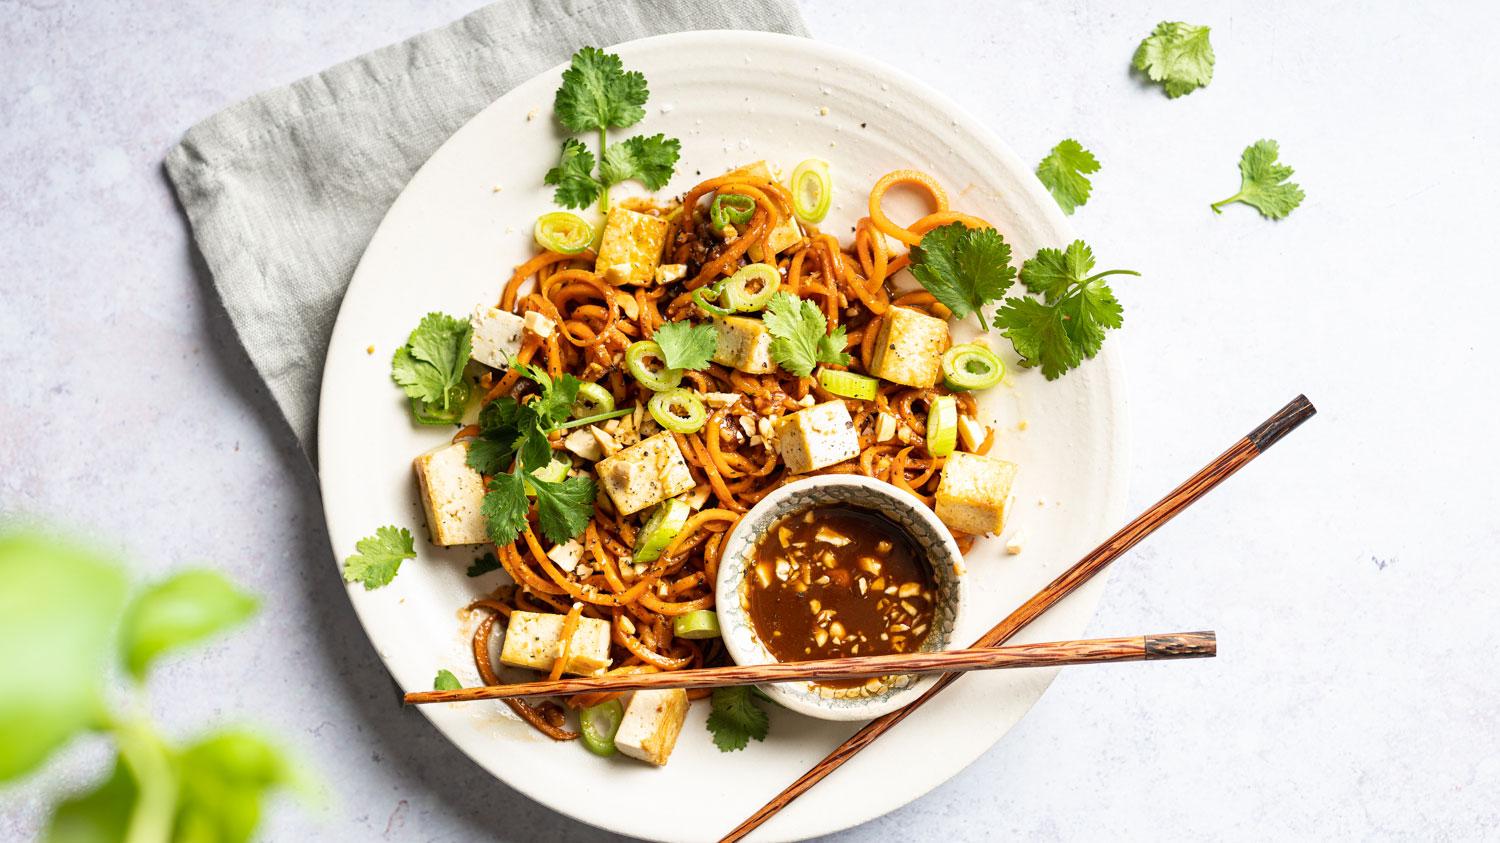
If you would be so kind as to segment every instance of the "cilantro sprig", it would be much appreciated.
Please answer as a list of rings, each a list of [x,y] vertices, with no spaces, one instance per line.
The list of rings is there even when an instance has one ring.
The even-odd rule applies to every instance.
[[[346,582],[361,582],[367,591],[388,585],[397,573],[403,560],[416,558],[413,536],[408,529],[387,525],[378,528],[374,535],[360,540],[356,543],[357,553],[346,558],[343,570],[343,576]]]
[[[1140,275],[1133,270],[1112,270],[1091,274],[1095,261],[1091,250],[1083,240],[1076,240],[1065,249],[1042,249],[1021,267],[1020,280],[1030,292],[1041,296],[1041,300],[1023,296],[1009,299],[996,315],[996,322],[1027,366],[1039,366],[1047,380],[1054,380],[1099,353],[1107,329],[1119,328],[1123,321],[1123,309],[1103,279],[1113,275]]]
[[[1215,57],[1209,38],[1210,28],[1181,22],[1162,21],[1158,24],[1150,36],[1144,39],[1133,56],[1132,66],[1153,82],[1161,83],[1169,98],[1177,98],[1209,84],[1212,79]]]
[[[406,344],[396,350],[392,360],[391,378],[401,386],[411,400],[413,413],[417,421],[424,424],[448,424],[460,420],[471,391],[463,372],[471,354],[472,329],[468,321],[437,312],[426,314],[409,336]]]
[[[982,308],[1002,299],[1016,277],[1016,270],[1010,265],[1011,248],[994,228],[969,229],[961,223],[953,223],[932,230],[923,236],[921,243],[910,250],[910,271],[926,290],[961,319],[973,313],[982,327],[988,327]]]
[[[751,686],[733,686],[714,689],[711,699],[711,710],[706,723],[707,729],[712,733],[714,745],[724,752],[737,751],[746,747],[750,738],[763,742],[768,732],[770,718],[755,699],[756,690]]]
[[[660,345],[663,363],[667,369],[700,370],[708,367],[717,342],[717,333],[713,326],[708,324],[695,325],[685,320],[664,324],[653,333],[652,339]]]
[[[554,110],[560,123],[575,133],[597,131],[599,140],[598,158],[583,142],[571,137],[563,142],[558,165],[547,172],[543,182],[555,187],[554,200],[568,208],[585,208],[597,199],[601,213],[608,210],[608,188],[633,178],[652,190],[661,189],[673,174],[680,152],[680,141],[660,134],[634,137],[612,144],[608,143],[608,129],[631,127],[644,118],[649,91],[645,77],[637,71],[625,71],[619,56],[591,47],[583,47],[572,56],[570,67],[562,73],[563,82],[555,95]]]
[[[820,309],[812,302],[782,291],[773,296],[763,315],[763,323],[773,337],[769,354],[784,370],[801,377],[809,376],[814,368],[821,363],[844,365],[850,361],[850,355],[844,350],[848,343],[844,326],[840,326],[830,333],[826,318]]]
[[[1069,215],[1087,202],[1091,191],[1091,183],[1087,176],[1098,171],[1101,167],[1095,156],[1073,139],[1065,139],[1057,144],[1038,166],[1036,172],[1039,179],[1050,191],[1063,211]]]
[[[1236,202],[1241,202],[1256,208],[1265,218],[1282,219],[1299,206],[1305,195],[1298,184],[1287,181],[1295,172],[1292,167],[1277,163],[1279,145],[1275,140],[1262,139],[1249,146],[1243,151],[1239,166],[1242,179],[1240,191],[1228,198],[1212,204],[1211,209],[1220,214],[1222,206]]]

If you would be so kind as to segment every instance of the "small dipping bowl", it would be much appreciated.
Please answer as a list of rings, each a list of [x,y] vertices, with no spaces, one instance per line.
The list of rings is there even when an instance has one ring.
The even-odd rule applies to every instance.
[[[948,530],[928,507],[897,487],[860,475],[839,474],[809,477],[778,488],[765,497],[740,520],[722,546],[716,584],[716,606],[723,642],[735,663],[744,666],[779,662],[760,639],[748,610],[749,581],[756,563],[756,545],[783,517],[830,505],[846,505],[878,513],[906,532],[931,568],[935,585],[932,626],[917,653],[948,649],[963,603],[962,555]],[[866,683],[852,688],[830,687],[807,681],[763,684],[761,689],[782,706],[804,715],[827,720],[867,720],[889,713],[915,700],[937,681],[938,674],[886,677],[875,688]]]

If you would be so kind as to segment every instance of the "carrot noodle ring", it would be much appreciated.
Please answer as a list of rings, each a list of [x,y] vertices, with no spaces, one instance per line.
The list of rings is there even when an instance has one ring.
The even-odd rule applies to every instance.
[[[592,264],[596,258],[593,252],[587,250],[579,254],[571,255],[547,251],[518,266],[504,288],[499,304],[501,310],[513,311],[516,298],[522,284],[545,268],[562,262],[575,261]]]
[[[949,202],[946,192],[930,175],[916,170],[905,169],[890,172],[880,178],[871,190],[869,198],[869,218],[878,231],[895,238],[909,246],[920,244],[921,234],[897,225],[888,219],[883,209],[884,195],[890,188],[899,185],[919,188],[927,194],[933,206],[933,212],[943,212],[949,210]]]

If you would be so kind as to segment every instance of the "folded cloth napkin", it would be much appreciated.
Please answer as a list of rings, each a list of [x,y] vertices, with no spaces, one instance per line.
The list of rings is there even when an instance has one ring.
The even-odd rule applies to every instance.
[[[370,53],[233,106],[194,126],[167,156],[166,167],[235,332],[308,455],[315,459],[315,421],[324,357],[340,303],[361,254],[393,200],[437,147],[482,108],[516,85],[566,59],[581,45],[605,46],[655,34],[696,29],[755,29],[806,35],[795,0],[503,0],[445,27]]]

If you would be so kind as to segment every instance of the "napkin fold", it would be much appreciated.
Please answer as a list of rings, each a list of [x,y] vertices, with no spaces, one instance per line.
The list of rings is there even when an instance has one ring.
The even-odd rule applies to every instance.
[[[803,35],[807,34],[794,0],[679,0],[675,2],[644,0],[503,0],[448,25],[332,67],[316,75],[236,104],[194,126],[166,157],[166,168],[232,327],[307,454],[315,461],[317,404],[326,349],[342,297],[364,249],[387,210],[413,174],[454,131],[510,88],[565,60],[581,45],[606,46],[666,32],[708,29],[749,29]]]

